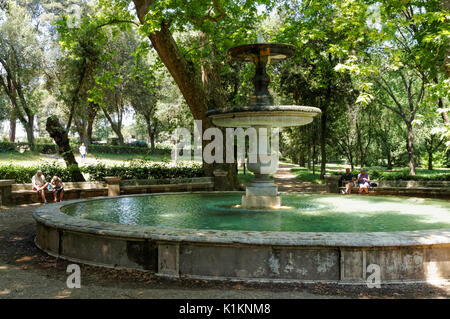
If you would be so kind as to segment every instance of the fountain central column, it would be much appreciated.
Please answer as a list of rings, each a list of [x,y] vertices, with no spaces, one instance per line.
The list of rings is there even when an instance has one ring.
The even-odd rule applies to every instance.
[[[271,131],[271,126],[251,126],[256,129],[257,135],[256,160],[255,164],[251,162],[252,156],[249,156],[247,166],[249,171],[254,172],[255,177],[250,185],[246,187],[246,194],[242,196],[242,208],[273,208],[281,206],[281,199],[278,195],[278,189],[270,175],[276,171],[278,166],[278,153],[272,153],[270,145],[272,141],[269,138]],[[260,148],[265,141],[267,143],[263,149]]]

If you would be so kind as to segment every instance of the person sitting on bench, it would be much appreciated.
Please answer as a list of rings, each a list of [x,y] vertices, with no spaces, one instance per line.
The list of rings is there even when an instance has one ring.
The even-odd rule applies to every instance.
[[[354,181],[354,177],[350,170],[350,168],[346,168],[346,171],[342,178],[342,181],[345,186],[345,190],[343,190],[343,194],[347,194],[350,195]]]
[[[38,170],[36,174],[32,177],[32,183],[33,191],[35,191],[39,194],[40,194],[44,204],[48,203],[45,196],[45,189],[47,188],[48,184],[45,179],[45,176],[43,175],[41,170]]]
[[[54,202],[57,202],[58,200],[58,194],[59,196],[59,201],[61,202],[63,201],[64,187],[64,186],[61,179],[59,177],[55,176],[54,175],[49,185],[48,186],[48,190],[54,194]]]
[[[365,192],[367,194],[368,194],[368,190],[370,186],[370,178],[367,172],[363,169],[362,168],[360,174],[358,174],[358,178],[357,180],[359,188],[359,193],[361,194]]]

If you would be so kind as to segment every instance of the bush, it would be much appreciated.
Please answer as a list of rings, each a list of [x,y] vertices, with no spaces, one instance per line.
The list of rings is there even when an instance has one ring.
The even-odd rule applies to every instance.
[[[8,142],[0,142],[0,152],[17,152],[20,150],[27,151],[31,149],[30,144],[25,142],[14,143]],[[46,154],[55,154],[59,151],[57,151],[57,146],[58,145],[49,143],[45,144],[40,144],[36,143],[35,146],[35,151]]]
[[[14,152],[17,151],[16,144],[17,143],[7,142],[2,141],[1,143],[0,141],[0,153],[10,152]]]
[[[80,167],[80,170],[84,173],[89,173],[89,181],[103,181],[105,176],[119,176],[123,179],[151,179],[174,178],[188,178],[205,176],[201,164],[188,164],[173,166],[140,160],[136,161],[132,161],[129,165],[125,165],[108,167],[102,164]],[[11,164],[4,165],[0,165],[0,176],[4,179],[15,179],[15,183],[31,183],[31,178],[40,168],[48,180],[55,175],[60,177],[64,182],[72,182],[72,171],[74,167],[63,167],[57,164],[57,162],[46,163],[29,167],[25,167]]]
[[[450,173],[429,174],[429,175],[420,174],[413,176],[409,175],[409,170],[402,170],[400,171],[375,171],[369,172],[370,178],[374,180],[414,180],[418,181],[422,180],[425,181],[429,180],[442,181],[450,181]]]
[[[88,153],[111,154],[140,154],[144,155],[148,154],[148,155],[152,154],[165,155],[171,156],[171,149],[161,149],[157,148],[152,152],[148,147],[140,146],[122,146],[108,145],[92,144],[87,147]],[[78,153],[78,145],[72,145],[72,149]]]
[[[50,137],[36,137],[34,141],[35,141],[35,144],[52,144],[54,143],[52,138]]]
[[[35,151],[45,154],[57,154],[58,152],[58,148],[56,144],[35,144]]]
[[[87,146],[88,153],[101,153],[106,154],[104,153],[113,154],[128,154],[132,153],[137,154],[146,154],[150,153],[150,149],[142,147],[123,146],[107,145],[102,145],[92,144]],[[75,144],[71,147],[75,150],[78,150],[78,148]]]
[[[188,178],[204,176],[204,172],[201,164],[193,164],[172,166],[165,164],[150,162],[143,160],[134,160],[136,161],[131,161],[129,165],[124,165],[107,167],[103,164],[99,164],[94,166],[87,166],[82,168],[82,171],[89,174],[89,180],[99,181],[104,179],[107,176],[119,176],[123,179],[151,179],[174,178]]]
[[[36,173],[38,169],[42,170],[44,176],[46,176],[47,180],[56,175],[63,179],[65,181],[71,181],[71,170],[74,169],[70,167],[68,168],[62,167],[55,162],[53,163],[45,163],[41,165],[37,166],[24,167],[11,164],[5,165],[0,165],[0,176],[5,179],[15,179],[15,183],[31,183],[31,179]]]
[[[135,147],[140,147],[147,148],[148,146],[148,144],[144,141],[138,140],[130,143],[128,143],[128,146]]]

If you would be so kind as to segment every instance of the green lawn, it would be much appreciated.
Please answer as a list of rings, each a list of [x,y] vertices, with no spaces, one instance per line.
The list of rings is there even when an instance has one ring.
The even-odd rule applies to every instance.
[[[86,159],[81,159],[80,155],[76,155],[77,162],[81,165],[86,165],[102,163],[107,166],[118,165],[134,159],[144,159],[157,162],[171,161],[170,156],[155,154],[157,155],[129,154],[113,154],[93,153],[89,153]],[[59,155],[53,154],[51,155],[28,151],[23,153],[15,152],[0,153],[0,164],[5,164],[10,163],[23,166],[32,166],[42,162],[54,162],[56,161],[62,165],[64,165],[64,160]]]

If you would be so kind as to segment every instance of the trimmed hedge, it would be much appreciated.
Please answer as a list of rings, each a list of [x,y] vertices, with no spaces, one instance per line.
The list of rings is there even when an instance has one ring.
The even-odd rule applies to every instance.
[[[124,165],[107,167],[102,164],[80,167],[82,173],[89,176],[88,181],[103,181],[105,176],[120,176],[123,180],[132,179],[150,179],[173,178],[185,178],[200,177],[204,176],[204,171],[201,164],[194,163],[174,166],[141,160],[131,161],[129,165]],[[74,167],[63,167],[55,162],[51,163],[46,163],[30,167],[26,167],[10,164],[0,166],[0,175],[2,179],[15,179],[15,183],[31,183],[31,178],[40,168],[48,180],[55,175],[60,177],[63,181],[72,182],[71,177],[71,172]]]
[[[125,146],[105,145],[92,144],[87,146],[87,152],[90,153],[97,153],[120,154],[125,154],[129,153],[140,154],[146,154],[150,153],[150,149],[142,147]],[[73,148],[75,152],[78,152],[78,146],[76,145],[72,145],[72,149]]]
[[[166,155],[171,156],[171,149],[156,149],[152,152],[148,147],[138,146],[121,146],[109,145],[95,144],[91,144],[87,146],[87,153],[114,154],[141,154],[146,155],[151,154]],[[78,153],[78,145],[71,145],[73,150]]]
[[[82,168],[83,173],[89,173],[89,179],[97,181],[104,180],[104,177],[111,176],[119,176],[126,180],[129,179],[152,179],[175,178],[188,178],[205,176],[202,166],[200,164],[196,164],[187,166],[171,166],[167,164],[153,163],[137,160],[139,161],[133,161],[129,166],[124,166],[126,165],[106,167],[102,164],[94,166],[87,166]]]
[[[409,175],[409,171],[403,170],[405,171],[369,171],[369,175],[371,179],[376,180],[391,180],[395,181],[398,180],[402,180],[409,181],[407,180],[422,181],[450,181],[450,173],[443,173],[437,174],[423,175],[419,174],[414,176]]]
[[[55,162],[53,163],[46,163],[39,165],[27,167],[10,164],[0,166],[0,176],[4,179],[15,179],[15,183],[31,183],[31,178],[35,175],[37,170],[41,169],[43,173],[47,180],[56,175],[60,177],[64,181],[71,181],[72,176],[71,172],[73,169],[73,167],[62,167]]]
[[[409,170],[393,171],[384,171],[370,170],[369,168],[368,172],[371,180],[382,181],[386,180],[387,181],[401,181],[399,180],[408,181],[450,181],[450,173],[440,173],[425,175],[419,173],[414,176],[409,175]],[[355,180],[360,172],[359,170],[357,171],[351,171],[354,176]],[[339,171],[338,175],[344,175],[345,173]]]

